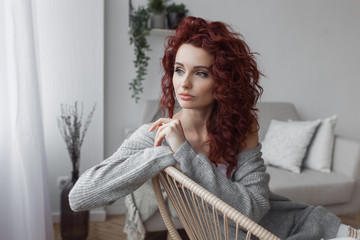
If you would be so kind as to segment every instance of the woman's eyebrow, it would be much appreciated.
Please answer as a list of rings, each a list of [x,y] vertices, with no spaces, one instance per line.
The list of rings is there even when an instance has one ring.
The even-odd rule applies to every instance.
[[[194,69],[202,68],[203,69],[209,69],[209,67],[201,65],[197,66],[194,66]]]
[[[204,69],[209,69],[209,67],[201,65],[197,65],[199,66],[195,66],[192,68],[197,69],[201,68]],[[175,65],[179,65],[183,67],[185,65],[179,62],[175,62]]]

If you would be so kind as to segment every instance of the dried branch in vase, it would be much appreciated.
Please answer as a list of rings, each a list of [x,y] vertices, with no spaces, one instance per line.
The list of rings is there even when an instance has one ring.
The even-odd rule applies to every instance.
[[[73,171],[79,171],[79,164],[80,152],[86,132],[87,131],[96,108],[96,102],[94,105],[85,122],[85,123],[83,128],[81,132],[82,125],[83,111],[83,102],[81,105],[80,114],[78,107],[78,102],[76,101],[73,106],[68,104],[61,104],[61,115],[57,119],[57,123],[62,137],[66,143],[67,149],[73,165]]]

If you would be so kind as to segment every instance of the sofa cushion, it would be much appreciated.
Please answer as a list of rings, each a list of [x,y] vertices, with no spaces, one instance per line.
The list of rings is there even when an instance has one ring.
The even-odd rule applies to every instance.
[[[316,170],[308,169],[304,169],[301,174],[298,174],[280,169],[272,166],[267,166],[267,172],[271,175],[269,186],[271,191],[275,193],[286,197],[294,201],[305,203],[311,205],[328,205],[345,203],[350,201],[355,190],[355,180],[335,172],[328,173],[320,172]]]
[[[262,150],[265,163],[298,173],[300,173],[303,160],[307,151],[308,146],[320,121],[297,121],[287,122],[275,120],[271,120],[269,128],[263,141],[261,142],[263,146]]]
[[[322,120],[320,125],[317,130],[314,138],[311,143],[309,147],[308,152],[303,165],[304,167],[325,172],[330,172],[331,170],[332,157],[334,141],[334,130],[336,123],[337,117],[336,115]]]

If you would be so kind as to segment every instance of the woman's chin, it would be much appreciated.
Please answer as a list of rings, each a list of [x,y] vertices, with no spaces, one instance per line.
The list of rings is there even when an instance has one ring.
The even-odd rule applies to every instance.
[[[178,102],[181,108],[185,109],[190,108],[190,109],[195,107],[194,103],[190,101],[183,101],[182,100],[178,101]]]
[[[179,104],[182,110],[183,109],[192,109],[192,107],[187,104]]]

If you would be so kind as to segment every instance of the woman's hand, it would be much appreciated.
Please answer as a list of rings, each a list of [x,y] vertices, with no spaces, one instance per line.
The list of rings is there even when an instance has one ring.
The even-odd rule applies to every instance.
[[[149,131],[154,131],[152,130],[157,129],[157,133],[155,137],[154,147],[155,146],[160,146],[162,142],[162,141],[166,136],[166,140],[170,146],[173,152],[176,152],[186,140],[185,136],[180,120],[167,118],[160,118],[160,119],[153,123],[150,128]]]

